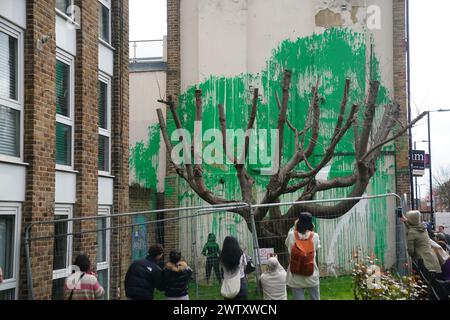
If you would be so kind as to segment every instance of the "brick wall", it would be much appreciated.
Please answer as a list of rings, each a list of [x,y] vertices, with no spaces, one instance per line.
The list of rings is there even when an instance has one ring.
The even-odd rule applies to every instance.
[[[180,56],[180,0],[167,0],[167,73],[166,84],[167,96],[171,95],[176,105],[178,104],[178,98],[180,94],[181,79],[180,74],[180,67],[181,63]],[[173,166],[170,162],[170,154],[167,154],[166,189],[164,202],[166,208],[175,208],[179,206],[178,195],[178,177]],[[165,224],[164,240],[165,240],[164,246],[166,253],[178,247],[179,230],[178,229],[179,225],[177,221],[172,221]],[[173,118],[167,107],[167,123],[173,122]],[[179,215],[178,213],[166,213],[164,217],[169,218]]]
[[[393,0],[393,15],[394,19],[393,23],[394,59],[394,100],[401,105],[401,115],[400,122],[406,124],[407,122],[407,81],[406,58],[406,41],[405,0]],[[409,159],[409,146],[408,135],[406,134],[396,141],[396,193],[400,195],[406,194],[408,195],[409,205],[411,205],[410,200]]]
[[[114,54],[114,72],[112,98],[112,175],[115,176],[114,183],[114,195],[113,193],[114,205],[113,212],[118,213],[129,212],[129,167],[128,163],[129,159],[129,74],[128,65],[129,49],[128,45],[129,37],[129,0],[112,0],[112,44],[115,49]],[[111,285],[110,298],[113,299],[123,298],[125,293],[124,286],[124,280],[126,272],[131,261],[131,229],[128,228],[111,231]],[[131,224],[131,219],[127,217],[114,220],[122,224]]]
[[[52,220],[54,213],[55,181],[55,128],[56,114],[55,91],[55,56],[56,52],[55,35],[55,19],[54,0],[41,0],[39,1],[27,1],[27,26],[24,38],[24,72],[25,76],[24,131],[24,161],[28,164],[26,178],[26,200],[23,206],[22,215],[22,229],[32,221]],[[33,241],[30,248],[31,254],[31,267],[33,275],[33,286],[36,299],[50,299],[52,290],[53,250],[53,239]],[[20,298],[26,299],[28,294],[27,285],[27,279],[24,244],[21,253]],[[33,227],[32,237],[44,237],[53,235],[53,225]],[[52,35],[51,39],[38,50],[37,41],[44,35]]]
[[[74,217],[95,216],[98,212],[98,12],[98,3],[94,1],[83,1],[79,0],[74,3],[80,7],[81,21],[80,28],[77,32],[77,55],[75,61],[75,122],[74,169],[78,172],[76,185],[77,201],[74,208]],[[92,263],[95,264],[97,244],[96,233],[88,233],[80,235],[75,235],[73,239],[73,256],[83,253],[88,254]],[[74,223],[74,232],[82,232],[96,229],[95,219]]]
[[[22,232],[31,221],[54,220],[55,190],[55,130],[56,116],[55,85],[56,39],[55,30],[55,0],[29,1],[27,3],[27,26],[24,38],[25,93],[24,112],[24,162],[28,163],[26,182],[26,198],[22,212]],[[75,4],[80,7],[81,21],[80,28],[77,32],[77,56],[75,60],[75,72],[74,169],[78,171],[76,188],[77,202],[74,207],[74,217],[94,216],[98,214],[98,20],[98,1],[75,0]],[[112,97],[112,172],[114,178],[114,212],[127,212],[129,208],[128,187],[128,18],[128,1],[112,0],[112,44],[115,48],[114,55],[114,73]],[[54,230],[53,225],[33,227],[32,237],[48,237],[48,239],[33,241],[30,248],[31,263],[34,297],[38,299],[52,299],[53,241]],[[124,229],[116,233],[111,232],[111,298],[117,297],[123,284],[123,279],[130,260],[131,237],[129,229]],[[96,232],[73,237],[73,257],[81,252],[87,253],[95,267],[97,245]],[[19,298],[24,299],[28,297],[27,271],[23,241],[21,250]],[[92,220],[74,224],[74,232],[96,230],[96,221]],[[50,40],[38,49],[36,44],[41,37],[50,34]],[[129,219],[121,219],[120,224],[127,223]]]

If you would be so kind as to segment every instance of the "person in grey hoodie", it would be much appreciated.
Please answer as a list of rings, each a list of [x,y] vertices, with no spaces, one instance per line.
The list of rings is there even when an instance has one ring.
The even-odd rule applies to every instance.
[[[425,268],[430,272],[441,273],[442,271],[438,258],[434,252],[430,244],[430,239],[426,227],[422,224],[420,211],[409,211],[406,213],[406,217],[402,217],[402,220],[405,224],[407,231],[407,247],[409,255],[414,259],[422,259],[424,263]]]

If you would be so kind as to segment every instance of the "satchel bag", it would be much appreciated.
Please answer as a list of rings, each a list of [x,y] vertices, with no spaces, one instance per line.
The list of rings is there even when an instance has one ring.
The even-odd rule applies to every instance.
[[[221,294],[224,298],[228,299],[232,299],[236,297],[239,293],[240,289],[240,274],[239,269],[238,269],[234,276],[230,278],[226,279],[223,280],[221,290]]]

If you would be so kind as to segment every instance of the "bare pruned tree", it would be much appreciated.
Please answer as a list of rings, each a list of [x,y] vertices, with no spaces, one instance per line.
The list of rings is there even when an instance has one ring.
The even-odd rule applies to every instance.
[[[450,212],[450,168],[445,169],[443,168],[439,168],[433,178],[435,187],[434,188],[436,206],[439,211],[440,209],[446,212]]]
[[[316,165],[312,165],[310,159],[314,154],[319,136],[320,122],[320,107],[318,91],[318,82],[312,89],[312,98],[308,108],[308,119],[303,129],[296,128],[287,118],[292,72],[287,70],[284,75],[281,100],[276,96],[279,112],[277,127],[278,132],[276,161],[281,164],[271,177],[260,204],[279,203],[281,195],[290,194],[298,194],[298,201],[312,200],[318,192],[339,188],[352,188],[347,197],[359,197],[363,195],[376,170],[376,162],[382,152],[382,147],[403,135],[412,126],[427,114],[422,114],[408,125],[402,126],[393,134],[394,127],[399,124],[400,106],[396,103],[385,106],[381,121],[375,121],[376,103],[380,85],[378,81],[371,81],[365,106],[363,121],[359,128],[358,119],[359,104],[349,105],[350,79],[346,80],[343,96],[333,134],[320,161]],[[237,159],[227,148],[226,133],[227,124],[223,106],[219,104],[218,109],[224,152],[234,165],[242,194],[240,199],[225,199],[214,194],[205,184],[202,164],[187,164],[179,165],[171,161],[178,175],[184,179],[198,196],[208,203],[213,205],[240,202],[255,204],[252,191],[254,181],[245,164],[249,151],[249,133],[245,137],[242,155],[243,159]],[[355,164],[353,172],[349,175],[329,180],[318,179],[318,173],[329,164],[335,155],[336,147],[350,129],[353,129],[354,138]],[[340,216],[352,209],[359,202],[346,200],[331,206],[312,204],[293,205],[283,217],[294,221],[300,212],[307,211],[312,213],[315,217],[328,219]],[[276,223],[282,215],[279,209],[259,208],[254,212],[258,235],[264,238],[279,238],[287,233],[286,228],[293,225]],[[295,151],[289,159],[282,159],[287,128],[295,133]],[[162,133],[169,155],[173,148],[163,114],[162,110],[158,108],[157,112]],[[255,89],[247,129],[253,129],[258,109],[258,89]],[[167,101],[158,101],[168,106],[172,114],[177,129],[184,129],[172,98],[168,97]],[[196,90],[196,121],[202,121],[202,91]],[[251,214],[247,208],[238,208],[231,211],[240,215],[249,223]],[[193,141],[190,150],[192,158],[196,158],[195,141]],[[298,171],[301,163],[308,170]]]

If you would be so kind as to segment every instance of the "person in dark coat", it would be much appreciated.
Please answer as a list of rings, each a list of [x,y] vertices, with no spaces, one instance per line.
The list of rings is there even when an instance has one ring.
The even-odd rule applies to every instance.
[[[149,248],[148,255],[145,259],[134,261],[130,266],[125,277],[125,289],[127,298],[134,300],[153,300],[155,288],[161,291],[165,290],[163,281],[162,270],[159,265],[158,265],[163,256],[163,247],[160,245],[154,245]]]
[[[163,271],[164,287],[165,294],[167,300],[189,300],[188,289],[190,279],[192,275],[192,270],[184,260],[182,260],[181,253],[177,251],[172,251],[170,254],[170,261],[166,265]]]

